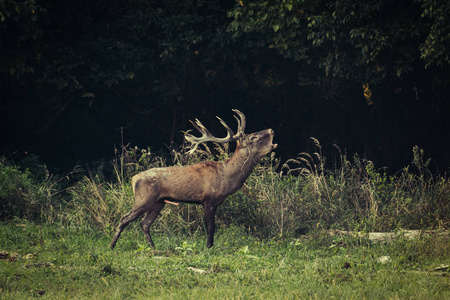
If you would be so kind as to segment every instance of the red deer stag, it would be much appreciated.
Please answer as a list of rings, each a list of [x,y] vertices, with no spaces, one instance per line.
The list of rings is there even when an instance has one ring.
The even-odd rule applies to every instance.
[[[245,115],[236,109],[232,110],[239,116],[240,120],[235,116],[238,123],[238,130],[236,135],[221,118],[217,117],[228,133],[226,137],[222,138],[213,137],[198,119],[191,124],[203,135],[197,138],[186,131],[185,138],[192,145],[189,153],[193,153],[200,143],[210,142],[223,143],[237,141],[237,147],[232,157],[225,161],[207,161],[185,166],[178,166],[150,169],[134,176],[131,181],[135,197],[135,203],[131,211],[120,219],[120,223],[109,247],[114,247],[123,229],[142,214],[147,213],[140,225],[150,246],[155,247],[148,230],[166,203],[180,202],[202,204],[204,209],[204,221],[207,232],[207,248],[213,247],[213,239],[215,228],[215,216],[216,208],[223,203],[226,197],[240,189],[254,167],[262,158],[276,148],[278,144],[272,144],[274,131],[269,129],[249,134],[244,133],[246,122]]]

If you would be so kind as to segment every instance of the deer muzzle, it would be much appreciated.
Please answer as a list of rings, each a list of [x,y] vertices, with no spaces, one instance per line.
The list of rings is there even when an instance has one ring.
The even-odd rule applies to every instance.
[[[274,130],[272,129],[268,129],[268,131],[271,137],[272,149],[273,150],[277,148],[278,144],[273,144]]]

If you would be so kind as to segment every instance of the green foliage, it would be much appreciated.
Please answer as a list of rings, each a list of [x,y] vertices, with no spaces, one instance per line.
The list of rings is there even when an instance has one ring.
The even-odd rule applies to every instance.
[[[450,61],[450,54],[448,45],[450,37],[450,20],[449,18],[450,6],[449,2],[444,0],[439,1],[421,0],[420,1],[423,10],[422,17],[430,21],[430,29],[425,41],[420,47],[421,58],[425,61],[425,67],[436,66],[442,66],[447,65]]]
[[[355,156],[351,162],[342,154],[340,158],[340,165],[333,170],[326,170],[324,160],[319,151],[311,155],[304,153],[300,154],[299,159],[289,161],[300,166],[296,168],[289,168],[289,172],[296,172],[301,176],[299,182],[301,189],[298,197],[303,200],[304,206],[299,207],[299,211],[303,213],[301,219],[305,222],[320,228],[335,228],[355,230],[382,231],[404,228],[416,229],[428,226],[433,227],[440,227],[449,222],[448,215],[450,207],[445,199],[450,196],[448,189],[449,180],[445,178],[420,175],[426,172],[428,162],[423,163],[423,157],[418,157],[423,151],[415,147],[415,164],[419,171],[419,175],[414,174],[407,168],[395,176],[388,177],[384,172],[375,170],[373,163]],[[313,139],[319,150],[321,146],[317,140]]]
[[[402,139],[409,135],[410,121],[425,127],[416,117],[407,120],[405,116],[422,116],[426,110],[436,122],[423,132],[438,132],[446,121],[433,116],[446,112],[445,97],[448,86],[447,72],[429,67],[436,66],[448,67],[448,3],[444,1],[396,1],[376,0],[355,2],[350,0],[328,1],[176,1],[74,0],[45,2],[4,0],[0,4],[0,88],[4,89],[5,108],[0,116],[11,140],[2,151],[11,152],[28,147],[24,141],[38,133],[42,135],[37,143],[59,167],[68,160],[78,161],[82,152],[97,160],[108,150],[97,146],[108,144],[118,136],[112,128],[126,127],[127,139],[136,144],[152,143],[154,149],[180,141],[177,131],[185,128],[185,120],[201,114],[214,115],[221,110],[238,107],[248,112],[249,120],[261,120],[274,129],[301,128],[306,132],[318,132],[322,140],[338,138],[349,141],[352,135],[358,141],[385,126],[378,126],[386,114],[370,114],[374,107],[393,113]],[[290,158],[304,140],[284,138],[287,146],[278,150]],[[364,130],[356,131],[344,122],[349,117],[357,120]],[[353,142],[348,151],[362,152],[359,143]],[[364,147],[374,149],[377,138],[371,138]],[[365,104],[361,87],[372,94]],[[407,141],[395,155],[401,155],[409,145]],[[58,151],[64,152],[69,158],[59,158]],[[401,109],[392,111],[390,105],[400,105]],[[83,147],[82,143],[97,144],[93,147]],[[19,79],[28,73],[27,80]],[[421,109],[423,104],[431,110]]]
[[[407,168],[395,176],[388,176],[385,172],[376,170],[372,162],[355,156],[351,162],[342,154],[339,163],[334,169],[327,169],[325,160],[320,153],[321,145],[314,139],[319,151],[313,154],[303,153],[295,160],[289,160],[283,167],[285,174],[277,172],[272,163],[265,162],[250,177],[242,190],[229,198],[218,211],[218,219],[222,222],[244,227],[258,235],[267,237],[302,234],[319,229],[329,229],[333,228],[362,231],[388,231],[403,228],[413,229],[446,227],[449,222],[450,207],[447,200],[450,195],[450,183],[448,179],[429,175],[427,168],[428,161],[423,163],[423,151],[415,147],[416,158],[413,163],[420,173],[416,174]]]
[[[51,222],[56,218],[56,214],[59,209],[58,193],[60,193],[59,184],[61,181],[56,179],[49,175],[45,166],[39,164],[36,157],[23,162],[29,165],[31,169],[22,169],[17,166],[3,157],[0,157],[0,219],[23,218],[36,221],[46,221]]]
[[[34,73],[40,59],[42,29],[38,21],[45,13],[45,9],[33,0],[18,1],[14,0],[1,0],[0,5],[0,74],[5,73],[20,80],[26,75]]]
[[[176,250],[183,256],[190,255],[197,251],[197,246],[196,242],[189,244],[189,243],[185,241],[179,246],[175,247],[175,251]]]
[[[77,225],[92,224],[93,227],[97,227],[106,230],[110,230],[120,219],[124,211],[131,209],[133,193],[129,184],[125,185],[100,182],[97,177],[91,178],[86,176],[69,190],[70,196],[70,200],[64,213],[64,219],[71,224]]]
[[[113,6],[109,11],[99,10],[99,4],[86,3],[86,10],[93,14],[104,15],[101,19],[92,24],[89,15],[79,22],[86,22],[86,28],[82,27],[77,30],[79,37],[75,43],[67,42],[67,47],[57,48],[46,58],[46,64],[42,71],[43,78],[42,87],[50,86],[55,87],[67,94],[76,93],[77,97],[94,98],[106,88],[113,88],[124,99],[132,98],[133,102],[141,102],[121,89],[121,87],[133,85],[146,89],[145,94],[159,96],[152,99],[160,98],[162,103],[183,100],[177,91],[182,88],[182,81],[196,72],[193,62],[197,66],[202,63],[201,57],[208,54],[208,46],[213,38],[210,32],[219,21],[221,8],[215,1],[193,4],[189,2],[168,0],[160,3],[144,1],[136,1],[131,4],[121,1],[105,2],[104,5]],[[48,35],[56,35],[59,33],[49,30]],[[202,14],[203,10],[208,10],[210,14]]]
[[[416,4],[408,1],[392,2],[381,0],[355,2],[343,0],[340,1],[278,1],[274,2],[264,1],[253,1],[235,8],[227,14],[233,19],[228,27],[234,38],[244,38],[245,45],[250,48],[267,47],[275,50],[283,57],[304,63],[315,69],[321,69],[328,76],[340,79],[378,82],[387,78],[399,77],[411,71],[418,58],[418,41],[429,32],[428,40],[421,46],[422,56],[427,65],[448,63],[448,54],[442,45],[448,42],[448,18],[443,15],[448,11],[448,4],[441,0],[436,9],[433,1],[423,1],[422,6],[424,10],[422,17],[431,17],[436,22],[429,28],[425,19],[419,19],[415,16],[420,9]],[[432,14],[429,8],[434,9]],[[388,55],[393,56],[389,60]]]

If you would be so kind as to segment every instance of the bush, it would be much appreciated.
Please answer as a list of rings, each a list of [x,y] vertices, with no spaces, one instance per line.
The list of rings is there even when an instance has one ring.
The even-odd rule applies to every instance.
[[[56,192],[55,184],[48,175],[45,166],[40,166],[36,165],[40,172],[39,173],[42,178],[40,182],[28,169],[22,170],[11,162],[0,156],[0,219],[23,218],[35,221],[40,220],[53,221],[54,204],[52,202],[52,198]]]
[[[70,200],[64,213],[64,220],[75,225],[85,225],[92,226],[109,231],[118,221],[125,212],[131,208],[132,200],[132,192],[130,184],[125,184],[100,182],[99,176],[92,177],[86,176],[69,189]]]

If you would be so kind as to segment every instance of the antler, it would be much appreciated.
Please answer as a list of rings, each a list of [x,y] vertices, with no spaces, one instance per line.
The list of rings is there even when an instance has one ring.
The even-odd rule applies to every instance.
[[[236,109],[232,110],[240,117],[238,118],[235,114],[234,116],[238,123],[238,130],[235,135],[230,128],[220,117],[216,116],[227,131],[227,136],[223,138],[218,138],[213,136],[204,126],[198,119],[195,119],[195,123],[190,120],[193,125],[202,135],[201,137],[196,137],[189,133],[190,132],[185,132],[185,139],[191,143],[192,149],[187,152],[190,154],[194,153],[197,148],[199,144],[206,142],[212,142],[223,143],[235,141],[242,138],[245,135],[244,132],[246,124],[246,119],[244,114]]]

